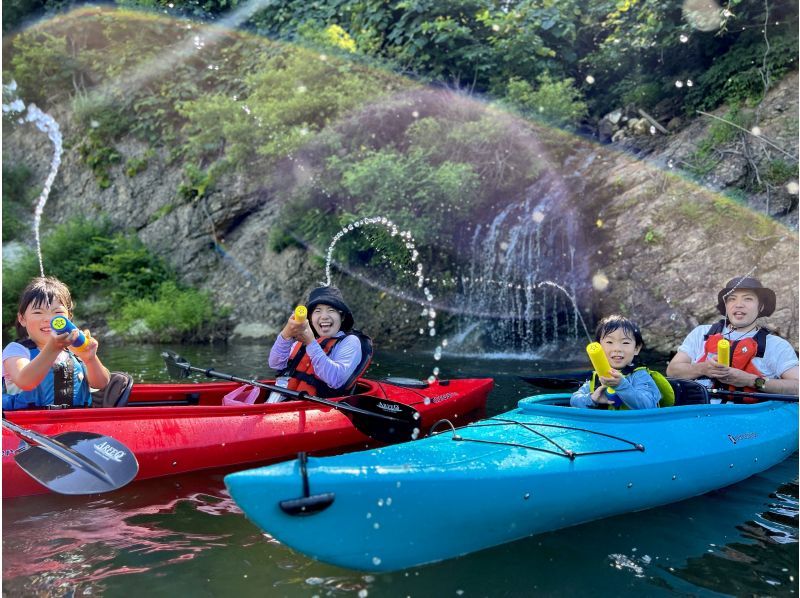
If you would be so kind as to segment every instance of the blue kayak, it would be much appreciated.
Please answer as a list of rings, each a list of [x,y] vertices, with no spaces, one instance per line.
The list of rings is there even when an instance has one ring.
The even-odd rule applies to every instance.
[[[333,457],[301,459],[228,475],[224,481],[247,517],[282,543],[323,562],[362,571],[389,571],[444,560],[539,533],[614,515],[675,502],[733,484],[778,464],[798,448],[798,404],[772,401],[755,404],[705,404],[636,411],[608,411],[565,407],[569,395],[544,395],[521,400],[517,409],[462,428],[451,429],[419,441]]]

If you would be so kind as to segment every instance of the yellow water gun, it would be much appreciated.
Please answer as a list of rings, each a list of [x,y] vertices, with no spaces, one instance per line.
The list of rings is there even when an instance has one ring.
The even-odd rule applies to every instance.
[[[717,348],[717,362],[721,365],[728,367],[730,366],[730,342],[726,339],[723,338],[718,341]]]
[[[611,372],[611,367],[600,343],[598,342],[591,342],[586,349],[587,353],[595,370],[599,376],[605,377],[609,377]],[[605,389],[608,394],[614,394],[615,390],[609,387]]]
[[[302,305],[295,307],[294,316],[294,320],[298,322],[304,322],[307,318],[307,308]]]

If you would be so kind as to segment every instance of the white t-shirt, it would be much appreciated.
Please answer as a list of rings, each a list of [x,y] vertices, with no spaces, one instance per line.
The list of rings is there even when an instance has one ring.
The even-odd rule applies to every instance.
[[[754,357],[751,363],[767,378],[778,379],[785,372],[793,367],[797,367],[799,362],[797,355],[789,342],[779,336],[768,334],[766,341],[766,345],[763,357]],[[712,325],[701,325],[692,330],[677,351],[686,353],[691,359],[696,364],[705,352],[705,342],[704,337],[710,329]],[[722,332],[732,343],[742,338],[747,338],[755,336],[757,329],[742,334],[735,331],[731,332],[726,325]],[[714,353],[709,355],[716,357]]]

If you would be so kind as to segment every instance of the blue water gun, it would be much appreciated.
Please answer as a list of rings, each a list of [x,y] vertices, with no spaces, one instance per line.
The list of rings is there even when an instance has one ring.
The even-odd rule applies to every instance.
[[[68,333],[77,328],[69,319],[64,316],[55,316],[50,323],[50,328],[59,334],[66,332]],[[83,351],[88,347],[89,339],[79,330],[76,338],[72,343],[72,347],[77,351]]]

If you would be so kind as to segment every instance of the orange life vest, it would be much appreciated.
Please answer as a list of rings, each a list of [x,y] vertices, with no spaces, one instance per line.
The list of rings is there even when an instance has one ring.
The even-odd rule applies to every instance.
[[[343,387],[333,389],[315,375],[311,360],[306,351],[306,346],[298,342],[292,350],[287,366],[282,375],[289,375],[288,389],[299,391],[304,391],[311,395],[323,398],[337,397],[349,394],[358,379],[368,367],[371,361],[371,351],[365,354],[362,342],[362,361]],[[346,338],[349,334],[339,337],[330,337],[318,338],[317,341],[325,354],[329,355],[338,342]],[[357,336],[362,337],[361,333],[354,331]]]
[[[752,362],[753,357],[763,357],[766,346],[766,339],[769,333],[768,329],[760,328],[753,337],[739,339],[731,343],[731,367],[745,371],[759,377],[765,376]],[[723,338],[722,331],[724,324],[722,320],[713,325],[705,336],[704,353],[697,362],[702,362],[708,360],[708,354],[717,354],[717,343]],[[754,387],[737,388],[731,385],[722,385],[714,381],[714,387],[724,387],[730,390],[743,390],[747,392],[758,392]],[[744,397],[743,403],[758,403],[757,397]]]

